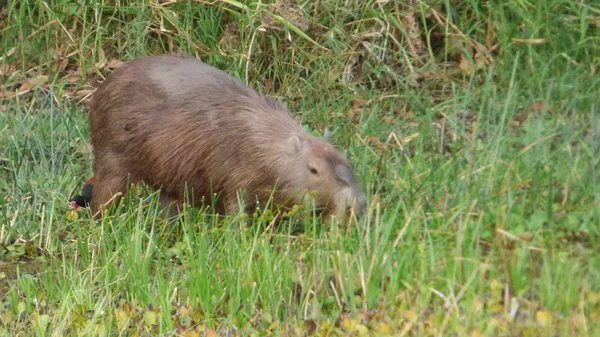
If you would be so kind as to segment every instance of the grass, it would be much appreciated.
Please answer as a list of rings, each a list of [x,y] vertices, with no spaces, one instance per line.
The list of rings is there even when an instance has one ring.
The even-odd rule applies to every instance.
[[[411,2],[305,1],[278,8],[266,3],[226,1],[207,2],[101,1],[91,5],[80,1],[21,1],[9,3],[0,16],[0,76],[2,80],[0,139],[0,336],[118,335],[295,336],[305,335],[410,336],[597,336],[600,331],[595,321],[600,319],[600,191],[598,163],[600,156],[600,6],[576,1],[453,1]],[[319,134],[327,124],[333,127],[332,141],[350,157],[369,197],[369,214],[345,228],[307,216],[299,229],[293,218],[274,229],[270,212],[258,215],[251,227],[240,229],[235,219],[221,219],[197,209],[190,209],[170,223],[156,218],[156,195],[142,188],[126,198],[123,207],[101,221],[92,221],[87,210],[71,213],[67,200],[92,173],[87,115],[81,102],[90,92],[93,83],[110,73],[115,63],[143,55],[181,50],[197,56],[285,102],[312,133]],[[271,23],[265,10],[274,13],[281,23]]]

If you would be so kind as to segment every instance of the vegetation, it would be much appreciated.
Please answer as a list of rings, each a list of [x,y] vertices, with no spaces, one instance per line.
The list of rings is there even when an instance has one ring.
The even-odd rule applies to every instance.
[[[241,336],[600,336],[600,198],[599,170],[600,150],[600,5],[591,1],[350,0],[254,2],[246,1],[18,0],[0,6],[0,336],[126,335]],[[85,102],[95,85],[127,59],[162,52],[187,52],[284,101],[310,131],[319,135],[327,125],[333,128],[332,142],[350,157],[369,197],[369,214],[345,226],[326,224],[299,208],[289,221],[273,227],[276,210],[256,214],[252,227],[240,227],[238,221],[191,208],[172,222],[156,217],[156,194],[141,187],[126,198],[122,208],[96,223],[85,208],[72,211],[67,201],[93,173]]]

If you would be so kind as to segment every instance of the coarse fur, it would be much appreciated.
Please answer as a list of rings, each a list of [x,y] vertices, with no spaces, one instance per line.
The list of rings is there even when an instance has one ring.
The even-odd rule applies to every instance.
[[[138,58],[124,64],[106,79],[93,95],[89,103],[91,131],[96,182],[92,192],[92,212],[98,216],[116,193],[125,194],[128,183],[143,182],[155,189],[160,189],[161,203],[166,205],[172,202],[178,205],[183,201],[186,188],[193,194],[196,206],[203,196],[209,201],[216,194],[221,194],[215,210],[220,213],[234,214],[239,211],[238,192],[242,193],[242,211],[249,211],[259,201],[264,203],[271,197],[275,204],[288,205],[300,202],[306,191],[316,191],[316,205],[325,209],[324,215],[345,216],[350,205],[355,205],[355,213],[361,214],[365,209],[365,197],[347,159],[327,141],[308,134],[283,105],[271,98],[255,91],[233,77],[192,57],[184,55],[158,55]]]

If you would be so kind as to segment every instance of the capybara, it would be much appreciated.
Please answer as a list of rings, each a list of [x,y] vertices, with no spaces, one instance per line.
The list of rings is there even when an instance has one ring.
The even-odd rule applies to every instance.
[[[315,137],[306,132],[283,105],[268,96],[258,93],[227,73],[186,55],[158,55],[141,57],[125,63],[111,74],[98,88],[89,101],[91,139],[93,145],[95,182],[92,193],[92,213],[100,215],[118,191],[124,196],[129,183],[143,182],[156,190],[160,189],[160,201],[162,205],[180,205],[184,200],[186,188],[198,207],[202,197],[210,201],[216,195],[215,211],[221,214],[235,215],[239,210],[247,212],[269,201],[277,205],[291,205],[301,202],[306,192],[313,192],[316,207],[320,208],[324,217],[336,216],[340,218],[348,215],[352,206],[356,215],[363,213],[366,207],[365,196],[347,159],[325,139]]]

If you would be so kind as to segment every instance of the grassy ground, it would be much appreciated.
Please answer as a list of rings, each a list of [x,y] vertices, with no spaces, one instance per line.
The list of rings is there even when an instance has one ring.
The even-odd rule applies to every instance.
[[[0,15],[0,278],[0,336],[126,335],[249,336],[353,335],[368,336],[600,336],[600,190],[598,163],[600,159],[600,6],[582,1],[354,1],[281,1],[277,5],[231,1],[102,1],[91,5],[83,1],[10,1]],[[96,83],[122,62],[140,55],[181,50],[193,54],[287,103],[311,132],[320,133],[326,125],[333,126],[333,142],[351,158],[369,196],[369,214],[347,227],[325,224],[308,216],[300,228],[287,223],[273,229],[269,212],[258,217],[252,227],[241,230],[232,219],[219,219],[192,208],[172,224],[155,218],[155,194],[143,190],[127,199],[125,208],[96,224],[85,210],[71,213],[67,200],[92,173],[87,115],[82,103]]]

